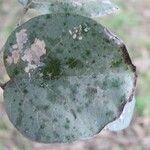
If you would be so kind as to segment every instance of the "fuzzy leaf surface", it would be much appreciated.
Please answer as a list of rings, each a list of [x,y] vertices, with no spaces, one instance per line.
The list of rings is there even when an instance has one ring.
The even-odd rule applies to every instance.
[[[56,13],[72,13],[77,14],[88,17],[98,17],[106,15],[114,12],[117,11],[118,7],[112,2],[109,0],[18,0],[24,7],[28,7],[29,8],[38,10],[41,14]]]
[[[10,36],[5,44],[4,57],[4,61],[7,72],[11,80],[7,84],[4,90],[5,107],[10,120],[21,133],[32,140],[45,143],[64,142],[69,142],[82,139],[86,139],[100,132],[106,125],[119,117],[122,112],[124,107],[127,102],[132,100],[134,92],[136,80],[136,76],[135,67],[133,66],[125,46],[121,41],[104,27],[91,19],[77,15],[55,14],[51,15],[45,15],[39,16],[30,20],[16,29]]]

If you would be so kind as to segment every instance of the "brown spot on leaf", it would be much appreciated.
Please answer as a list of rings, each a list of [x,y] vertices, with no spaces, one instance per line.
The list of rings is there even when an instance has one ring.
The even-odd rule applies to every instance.
[[[22,29],[21,31],[16,33],[16,38],[18,49],[21,50],[23,49],[23,45],[26,44],[27,40],[28,40],[26,31],[28,31],[26,29]]]
[[[6,61],[10,66],[12,63],[17,64],[17,62],[18,62],[20,57],[20,53],[19,50],[14,50],[11,55],[12,56],[8,56],[6,60]]]
[[[34,69],[38,67],[40,64],[40,59],[42,55],[46,54],[46,51],[45,46],[46,46],[44,41],[38,40],[40,39],[35,39],[34,43],[31,45],[31,48],[25,50],[24,52],[24,56],[22,58],[23,61],[27,61],[28,63],[28,65],[25,69],[26,72],[28,72],[31,70],[29,69]]]
[[[10,66],[12,63],[17,64],[20,58],[20,55],[24,45],[27,41],[28,40],[26,31],[28,31],[26,29],[22,29],[21,31],[16,33],[16,41],[17,43],[13,45],[12,46],[12,50],[11,55],[7,57],[6,61]]]

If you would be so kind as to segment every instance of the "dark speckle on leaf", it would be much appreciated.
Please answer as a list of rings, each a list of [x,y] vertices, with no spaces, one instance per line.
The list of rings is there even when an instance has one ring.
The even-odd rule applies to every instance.
[[[65,22],[62,24],[65,26],[68,24]]]
[[[19,106],[23,105],[21,104],[23,103],[19,102]]]
[[[72,68],[79,67],[77,68],[83,67],[83,65],[81,61],[75,58],[71,57],[70,57],[66,63],[69,67],[69,68],[74,69]]]
[[[118,60],[115,60],[111,62],[111,67],[120,67],[118,66],[122,65],[122,59]]]
[[[59,138],[60,137],[58,133],[55,131],[53,131],[53,134],[55,138]]]
[[[40,124],[40,129],[44,129],[45,127],[45,125],[43,123],[41,126]]]
[[[103,39],[106,41],[104,42],[110,43],[110,40],[107,38]]]
[[[113,116],[113,112],[112,111],[108,111],[106,114],[106,116],[109,116],[111,118]]]
[[[97,61],[93,60],[92,63],[93,64]]]
[[[69,142],[70,139],[70,136],[66,136],[66,138]]]
[[[68,126],[70,125],[66,123],[64,126],[65,129],[69,129],[70,127]]]
[[[66,119],[66,123],[70,123],[70,121],[67,117]]]
[[[91,51],[90,50],[86,50],[86,54],[88,57],[91,53]]]
[[[97,93],[97,89],[92,87],[88,87],[87,89],[87,93],[91,94],[92,95]]]
[[[97,77],[95,73],[94,75],[93,73],[92,78],[96,79],[96,77]]]
[[[71,112],[75,120],[77,117],[75,111],[72,109],[71,108]]]
[[[31,116],[28,118],[33,119],[33,117]]]
[[[51,17],[51,15],[47,14],[46,17],[46,19],[50,19]]]
[[[26,90],[25,88],[23,91],[24,94],[27,94],[28,92],[27,88]]]
[[[58,120],[59,119],[55,118],[53,120],[54,123],[58,122]]]
[[[56,59],[51,58],[47,58],[49,59],[46,59],[45,63],[44,61],[45,65],[43,69],[42,70],[44,80],[45,79],[56,79],[60,77],[61,71],[61,63],[59,59],[55,58]]]
[[[10,46],[14,45],[12,44],[14,43],[9,43]]]
[[[17,117],[16,124],[17,126],[21,126],[22,121],[23,117],[23,112],[21,108],[18,109],[19,112],[19,116]]]
[[[111,83],[112,85],[112,87],[116,87],[116,88],[120,86],[121,84],[119,79],[117,80],[118,79],[113,79]]]
[[[15,76],[19,74],[19,69],[18,68],[14,68],[13,73],[12,72],[13,76]]]

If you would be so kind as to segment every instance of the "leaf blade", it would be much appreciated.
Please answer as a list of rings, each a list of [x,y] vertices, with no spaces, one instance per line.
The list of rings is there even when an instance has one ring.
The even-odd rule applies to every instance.
[[[116,12],[118,9],[118,7],[109,0],[87,0],[89,1],[83,0],[57,0],[59,1],[51,0],[19,0],[20,3],[25,7],[29,4],[31,5],[27,6],[32,9],[34,9],[38,10],[41,14],[56,13],[72,13],[81,15],[89,17],[98,17],[110,14]]]
[[[131,100],[134,93],[136,80],[136,71],[131,61],[125,46],[117,37],[112,34],[105,28],[91,19],[82,16],[74,15],[56,14],[44,15],[34,18],[17,28],[10,36],[5,44],[4,59],[6,69],[11,79],[5,88],[4,95],[6,111],[11,121],[22,134],[35,141],[47,143],[60,142],[69,142],[77,140],[89,138],[101,131],[109,122],[111,122],[120,116],[126,103]],[[10,57],[12,52],[18,48],[20,56],[17,63],[8,64],[7,57]],[[18,39],[18,33],[23,33],[21,37],[26,37],[26,42],[21,43],[21,49],[15,46],[17,41],[23,41]],[[32,57],[32,45],[37,51],[41,49],[44,53]],[[22,59],[28,50],[31,50],[31,55],[25,59]],[[37,66],[26,71],[25,69],[29,64]],[[35,38],[40,40],[39,44],[35,44]],[[25,33],[20,31],[27,31]]]

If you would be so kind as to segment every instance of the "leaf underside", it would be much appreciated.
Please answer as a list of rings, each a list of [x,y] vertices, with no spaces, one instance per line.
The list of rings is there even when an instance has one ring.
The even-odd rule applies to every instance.
[[[116,120],[108,124],[105,128],[110,130],[111,131],[119,131],[124,129],[128,127],[132,119],[133,114],[135,105],[135,97],[133,97],[132,101],[128,102],[125,106],[122,113],[119,118],[119,119]]]
[[[123,43],[105,28],[96,22],[88,18],[76,15],[56,14],[54,15],[45,15],[39,16],[30,20],[16,29],[9,37],[5,45],[4,58],[5,65],[7,72],[11,79],[7,84],[4,91],[5,107],[10,120],[17,129],[25,136],[32,140],[45,143],[64,142],[70,142],[81,139],[86,139],[98,133],[109,123],[119,117],[126,103],[131,100],[134,92],[136,76],[135,73],[135,68],[132,64],[126,49]]]

